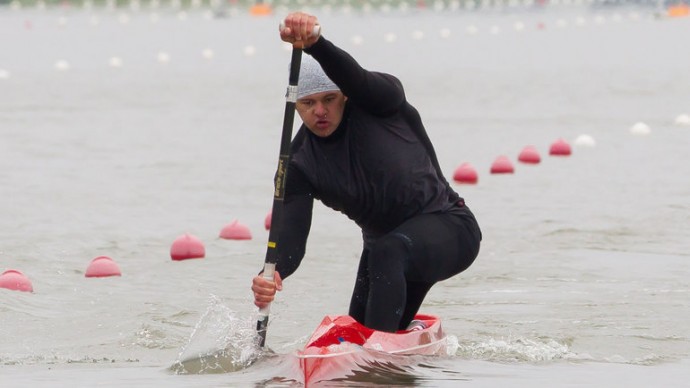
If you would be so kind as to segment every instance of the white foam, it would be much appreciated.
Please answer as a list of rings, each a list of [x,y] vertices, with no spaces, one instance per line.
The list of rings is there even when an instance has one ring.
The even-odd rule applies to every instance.
[[[521,361],[538,362],[555,360],[560,359],[569,359],[572,355],[569,350],[568,346],[552,339],[539,340],[535,340],[527,338],[503,339],[497,339],[491,338],[482,342],[463,345],[459,344],[459,353],[481,359],[499,361]]]

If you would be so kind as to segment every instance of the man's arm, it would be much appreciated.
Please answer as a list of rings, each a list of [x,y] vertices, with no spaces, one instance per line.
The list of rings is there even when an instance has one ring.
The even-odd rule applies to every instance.
[[[278,242],[278,257],[276,268],[283,280],[291,275],[299,266],[305,254],[307,239],[310,231],[314,199],[311,193],[310,186],[303,174],[296,168],[290,165],[287,172],[286,195],[284,200],[282,233]]]
[[[325,38],[321,36],[316,43],[304,51],[313,56],[321,65],[327,75],[353,103],[372,114],[382,116],[389,115],[400,109],[405,100],[405,94],[401,83],[397,78],[389,74],[368,71],[360,66],[354,58]]]

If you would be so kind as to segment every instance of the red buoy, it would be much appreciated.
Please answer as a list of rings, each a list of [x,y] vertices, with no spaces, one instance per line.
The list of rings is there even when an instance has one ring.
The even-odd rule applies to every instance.
[[[239,240],[250,240],[252,237],[251,233],[248,227],[236,220],[230,224],[226,225],[221,231],[219,237],[224,239]]]
[[[9,269],[11,270],[7,270],[0,275],[0,288],[3,288],[16,291],[33,292],[32,282],[21,272],[17,270]]]
[[[566,156],[571,155],[571,147],[564,139],[559,139],[551,144],[549,154],[555,156]]]
[[[170,250],[172,260],[177,260],[175,261],[190,259],[201,258],[205,258],[205,249],[204,245],[197,237],[187,234],[185,234],[175,239]]]
[[[272,219],[272,211],[269,211],[269,212],[265,218],[264,223],[265,228],[266,230],[270,230]]]
[[[107,256],[99,256],[94,258],[88,266],[84,277],[102,277],[121,276],[121,272],[120,269],[113,259]]]
[[[540,154],[534,146],[529,145],[524,147],[518,156],[518,160],[523,163],[532,164],[536,164],[540,163],[541,159]]]
[[[514,173],[514,168],[512,162],[505,156],[498,156],[491,166],[490,172],[493,174],[510,174]]]
[[[478,182],[478,175],[476,169],[468,162],[463,163],[455,170],[453,178],[456,182],[460,183],[475,184]]]

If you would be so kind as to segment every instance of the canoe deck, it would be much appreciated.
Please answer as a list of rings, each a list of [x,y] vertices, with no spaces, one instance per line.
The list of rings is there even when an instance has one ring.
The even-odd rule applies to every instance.
[[[412,356],[447,355],[446,337],[441,325],[441,321],[435,316],[419,314],[414,319],[425,321],[427,329],[412,331],[399,331],[395,333],[380,332],[365,327],[349,316],[326,316],[309,339],[305,348],[297,353],[305,385],[321,381],[347,377],[347,375],[370,365],[390,363],[397,365],[403,364]]]

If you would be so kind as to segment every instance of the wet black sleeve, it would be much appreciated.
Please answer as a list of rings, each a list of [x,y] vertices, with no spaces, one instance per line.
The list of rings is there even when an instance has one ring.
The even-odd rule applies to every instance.
[[[321,65],[327,75],[353,103],[372,114],[380,116],[390,115],[400,109],[405,101],[404,90],[400,81],[395,77],[389,74],[369,71],[361,67],[353,57],[343,50],[339,48],[322,36],[317,42],[304,51],[308,54],[312,55]]]
[[[283,213],[283,224],[278,243],[278,258],[276,269],[284,279],[291,275],[299,266],[304,256],[311,224],[313,205],[313,196],[311,192],[311,186],[301,171],[290,164],[288,168]]]

